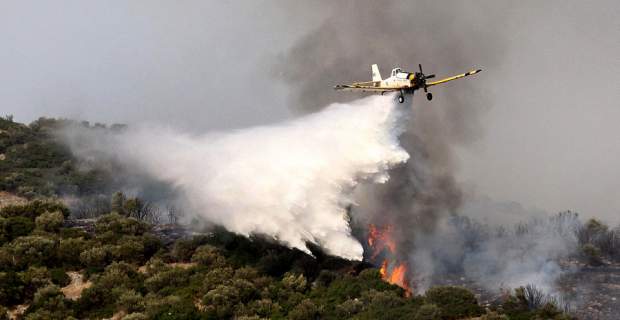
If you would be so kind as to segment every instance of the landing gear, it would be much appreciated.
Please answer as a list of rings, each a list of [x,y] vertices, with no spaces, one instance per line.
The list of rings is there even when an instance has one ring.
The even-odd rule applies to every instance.
[[[404,103],[405,99],[403,95],[399,95],[398,100],[399,103]]]
[[[426,95],[428,101],[431,101],[433,97],[432,93],[428,92]]]

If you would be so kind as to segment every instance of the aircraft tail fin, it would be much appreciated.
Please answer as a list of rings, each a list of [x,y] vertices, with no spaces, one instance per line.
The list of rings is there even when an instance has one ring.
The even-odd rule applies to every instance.
[[[379,69],[377,64],[373,64],[371,67],[372,73],[372,81],[376,82],[377,81],[381,81],[382,79],[381,75],[380,74]]]

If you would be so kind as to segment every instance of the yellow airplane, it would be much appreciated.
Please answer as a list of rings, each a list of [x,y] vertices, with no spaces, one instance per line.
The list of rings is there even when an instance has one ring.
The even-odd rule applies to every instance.
[[[469,72],[457,75],[436,81],[427,83],[427,79],[435,78],[435,74],[424,75],[421,64],[419,66],[419,72],[406,72],[398,67],[393,69],[390,77],[382,80],[377,63],[371,66],[372,74],[372,81],[364,82],[357,82],[346,85],[336,85],[333,89],[340,90],[347,90],[356,91],[381,93],[382,95],[387,92],[401,92],[397,100],[402,104],[405,100],[405,94],[412,94],[417,90],[422,88],[426,94],[428,101],[432,100],[433,95],[429,92],[427,88],[433,86],[475,74],[483,70],[480,69],[474,70]]]

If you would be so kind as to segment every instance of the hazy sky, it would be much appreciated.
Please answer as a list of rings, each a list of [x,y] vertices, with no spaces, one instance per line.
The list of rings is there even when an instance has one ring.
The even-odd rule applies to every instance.
[[[111,123],[158,122],[197,131],[231,128],[271,122],[292,116],[288,85],[275,80],[274,70],[282,70],[283,56],[300,38],[319,27],[332,8],[314,2],[296,6],[284,1],[14,1],[0,0],[0,114],[13,114],[18,121],[29,122],[41,116],[66,117]],[[485,61],[471,61],[471,66],[480,66],[485,70],[466,88],[484,97],[490,106],[483,116],[480,138],[458,150],[458,179],[468,186],[467,191],[499,201],[515,201],[527,208],[540,208],[551,212],[570,209],[620,222],[620,53],[620,2],[615,0],[594,1],[522,1],[502,11],[502,21],[478,19],[443,20],[447,24],[461,23],[464,31],[479,28],[497,28],[503,37],[500,60],[494,61],[492,68],[485,68]],[[459,86],[458,81],[434,90],[436,99],[441,99],[443,92]],[[440,76],[465,70],[445,70],[435,64],[433,71]],[[476,11],[481,2],[471,1],[465,14]],[[434,107],[417,96],[417,107]],[[412,30],[410,38],[393,41],[416,42],[416,32]],[[486,1],[480,10],[487,10],[495,1]],[[381,65],[381,73],[387,73],[391,66]],[[441,12],[430,12],[441,22]],[[325,83],[325,90],[331,90],[332,83]],[[416,65],[418,61],[407,61],[407,65]],[[433,41],[431,36],[418,41]]]

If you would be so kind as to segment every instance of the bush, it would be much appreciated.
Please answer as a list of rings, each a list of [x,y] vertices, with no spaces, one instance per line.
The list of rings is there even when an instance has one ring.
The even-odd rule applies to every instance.
[[[116,236],[125,235],[134,235],[139,236],[150,230],[149,225],[136,219],[124,217],[114,212],[109,214],[105,215],[98,219],[95,225],[95,230],[98,235],[103,233],[110,232]]]
[[[172,251],[172,255],[175,259],[177,261],[181,262],[185,261],[189,261],[193,255],[195,250],[196,250],[197,246],[193,241],[181,239],[182,240],[177,240],[174,244]]]
[[[592,244],[589,243],[582,246],[581,247],[581,252],[582,256],[586,259],[587,263],[593,266],[599,266],[603,264],[601,251],[599,248]]]
[[[22,236],[26,236],[30,234],[34,228],[34,223],[32,219],[25,217],[20,216],[16,216],[0,220],[0,238],[4,240],[3,242],[9,242],[17,238]]]
[[[297,292],[301,292],[300,293],[305,291],[308,285],[308,283],[306,279],[302,274],[296,275],[293,273],[286,273],[282,279],[281,281],[284,288]]]
[[[11,254],[14,264],[17,268],[21,268],[25,266],[38,265],[52,265],[56,257],[57,242],[48,238],[40,236],[28,236],[24,237],[20,237],[12,241],[8,246],[9,253]]]
[[[79,258],[81,263],[90,268],[94,268],[99,269],[105,267],[109,260],[110,254],[106,248],[107,247],[94,247],[84,251],[80,253]]]
[[[426,299],[429,303],[437,305],[442,310],[442,319],[455,319],[479,316],[485,311],[478,304],[474,295],[468,290],[462,287],[450,286],[437,286],[429,289],[425,295]]]
[[[119,261],[124,261],[136,263],[140,264],[144,262],[144,247],[143,243],[134,239],[122,239],[119,245],[113,246],[111,249],[111,253],[114,260]]]
[[[0,320],[8,320],[10,319],[8,314],[9,310],[1,305],[0,306]]]
[[[117,309],[125,311],[127,313],[131,313],[140,312],[144,311],[145,303],[143,298],[141,294],[133,290],[126,290],[119,294],[119,297],[116,303]]]
[[[67,274],[64,269],[60,268],[55,268],[50,270],[50,274],[52,283],[62,287],[69,285],[71,281],[71,279]]]
[[[292,309],[288,314],[288,318],[294,320],[311,320],[320,319],[320,308],[313,302],[309,299],[305,299]]]
[[[441,311],[436,305],[432,304],[425,304],[420,307],[416,314],[414,318],[416,320],[437,320],[441,319]]]
[[[565,315],[557,308],[557,300],[553,297],[546,294],[541,290],[537,289],[534,285],[528,285],[528,286],[518,288],[514,290],[514,295],[509,296],[503,305],[504,312],[511,319],[564,319],[566,315]]]
[[[57,286],[53,285],[49,285],[40,289],[35,293],[33,301],[28,310],[28,314],[26,319],[66,319],[72,315],[72,311],[69,304],[70,304],[68,300],[66,300],[63,294]]]
[[[349,299],[340,304],[336,306],[335,312],[338,318],[344,319],[348,319],[364,310],[364,304],[359,299],[355,298],[356,299]]]
[[[505,315],[503,315],[493,311],[487,310],[487,313],[481,316],[480,319],[481,320],[509,320],[509,318]]]
[[[24,296],[25,283],[23,281],[15,272],[0,272],[0,292],[0,305],[10,306],[21,303]]]
[[[80,298],[76,301],[75,310],[77,311],[79,318],[97,318],[110,317],[113,313],[113,303],[117,297],[107,288],[98,285],[94,285],[82,291]]]
[[[225,258],[220,254],[218,249],[210,245],[204,245],[197,248],[191,258],[191,261],[205,266],[222,267],[225,263]]]
[[[29,218],[33,220],[40,215],[47,212],[58,212],[62,213],[63,217],[66,218],[69,216],[70,212],[68,208],[60,202],[48,201],[34,200],[36,201],[31,201],[25,204],[8,205],[0,209],[0,216],[7,217],[15,217],[20,216]]]
[[[233,312],[233,308],[237,302],[239,302],[239,290],[233,286],[220,285],[206,293],[201,301],[206,307],[206,312],[218,318],[226,318],[232,316]]]
[[[147,307],[149,319],[168,320],[197,320],[202,319],[201,315],[191,301],[187,299],[182,299],[176,296],[168,296],[163,299],[157,296],[147,297]]]
[[[76,269],[81,268],[82,264],[81,256],[82,252],[86,251],[89,246],[88,242],[81,238],[70,238],[66,239],[60,239],[57,254],[58,260],[65,266]],[[83,263],[89,265],[98,264],[92,260],[94,258],[91,253],[84,257],[85,261],[89,264]],[[105,260],[105,257],[102,259]]]
[[[58,232],[62,226],[64,221],[64,217],[62,213],[58,211],[53,212],[46,212],[38,216],[35,221],[37,229],[42,230],[48,232]]]
[[[111,291],[113,288],[124,288],[138,290],[141,288],[144,277],[141,273],[139,273],[135,267],[125,262],[114,262],[105,268],[105,272],[92,280],[95,284],[95,285],[104,287]]]
[[[33,294],[40,288],[47,286],[51,284],[51,274],[49,270],[45,267],[36,267],[32,266],[22,273],[21,272],[21,277],[27,288],[27,295],[31,296]]]
[[[122,318],[122,320],[148,320],[148,318],[145,314],[141,313],[131,313]]]

